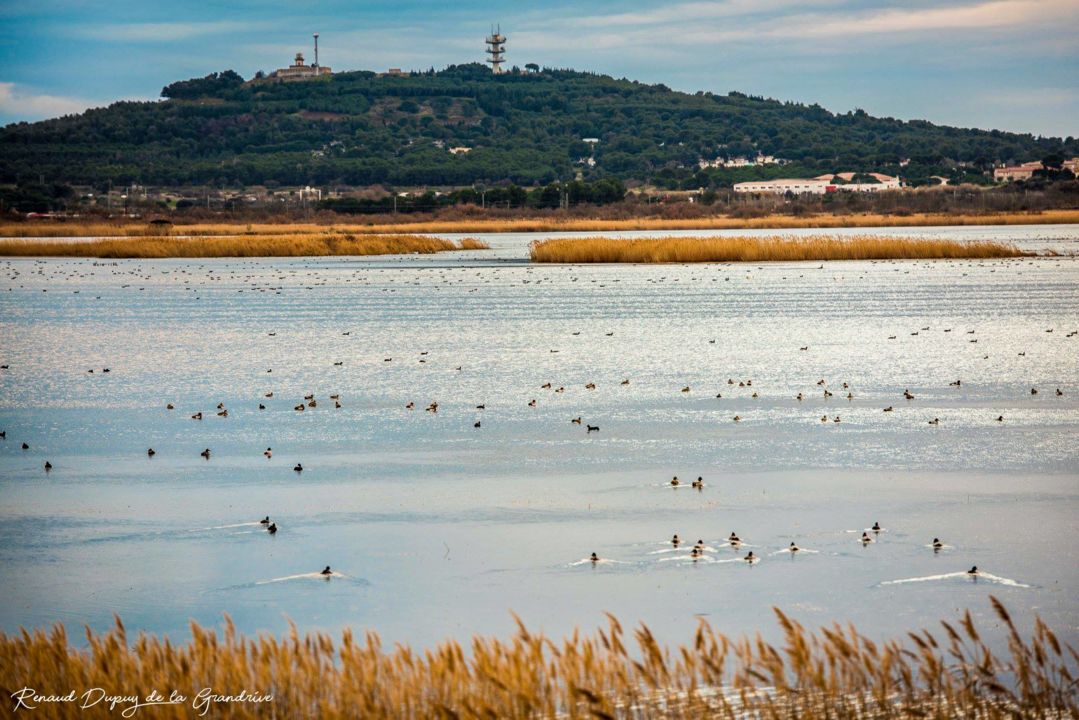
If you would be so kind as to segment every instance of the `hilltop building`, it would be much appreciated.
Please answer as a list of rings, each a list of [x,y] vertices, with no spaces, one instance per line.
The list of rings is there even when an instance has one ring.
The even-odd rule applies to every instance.
[[[296,53],[294,63],[289,67],[279,69],[270,74],[270,78],[283,81],[305,80],[332,75],[331,67],[321,66],[318,61],[318,33],[314,33],[314,62],[310,65],[305,64],[303,52]]]
[[[999,182],[1012,182],[1020,180],[1028,180],[1032,178],[1035,172],[1046,169],[1042,161],[1032,161],[1013,166],[1005,166],[994,168],[993,173],[993,180]],[[1062,162],[1062,169],[1067,169],[1079,177],[1079,156]]]

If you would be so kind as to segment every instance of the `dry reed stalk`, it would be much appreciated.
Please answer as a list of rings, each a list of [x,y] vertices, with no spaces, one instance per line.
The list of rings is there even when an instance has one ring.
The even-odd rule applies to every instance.
[[[1013,246],[988,241],[966,242],[946,240],[875,236],[842,237],[821,235],[804,237],[784,236],[756,237],[673,237],[626,239],[600,237],[547,239],[533,242],[530,249],[531,261],[543,263],[677,263],[789,261],[978,258],[1015,257],[1025,255]]]
[[[19,240],[0,241],[0,256],[48,256],[122,258],[203,258],[226,257],[352,256],[419,253],[423,254],[466,249],[486,249],[486,243],[472,238],[463,239],[458,243],[438,237],[410,235],[368,235],[357,237],[353,235],[324,233],[320,234],[228,236],[186,238],[150,238],[101,239],[87,242],[40,241],[36,242]]]
[[[1072,672],[1078,655],[1037,618],[1031,638],[1022,638],[1002,604],[990,599],[1008,634],[1008,656],[995,656],[976,631],[968,612],[958,630],[944,622],[946,641],[942,644],[928,631],[910,634],[908,643],[877,644],[852,628],[837,625],[812,632],[776,609],[785,640],[780,648],[753,637],[733,642],[701,621],[692,644],[671,650],[659,644],[645,625],[635,630],[636,650],[628,651],[620,623],[609,615],[608,627],[589,637],[576,633],[559,644],[529,631],[519,620],[517,633],[508,640],[474,637],[467,652],[453,640],[420,654],[403,645],[387,651],[373,632],[359,640],[347,629],[338,644],[325,634],[300,635],[294,625],[284,637],[243,638],[227,617],[221,634],[191,623],[192,639],[184,645],[142,633],[132,641],[118,617],[112,630],[98,634],[87,630],[87,648],[73,649],[62,625],[0,637],[0,690],[8,695],[26,686],[49,694],[100,687],[119,694],[178,691],[191,698],[204,686],[229,695],[243,690],[274,695],[270,704],[241,703],[212,707],[210,716],[313,718],[510,718],[565,717],[573,718],[754,717],[822,719],[923,717],[940,718],[1066,718],[1079,714],[1079,693]],[[101,706],[86,710],[55,703],[34,712],[41,717],[115,718]],[[155,707],[153,717],[191,717],[189,706]]]

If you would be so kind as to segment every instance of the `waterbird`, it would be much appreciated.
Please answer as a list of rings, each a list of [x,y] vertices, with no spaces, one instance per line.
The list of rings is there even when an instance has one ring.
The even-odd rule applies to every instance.
[[[261,410],[265,410],[266,408],[264,404],[260,403],[258,406],[258,409]]]
[[[728,540],[731,545],[736,545],[741,543],[740,539],[735,532],[732,531],[729,536]]]
[[[585,389],[591,390],[595,390],[597,386],[593,383],[591,382],[585,385]]]
[[[678,535],[674,534],[671,541],[673,545],[677,547],[680,543],[681,542]]]
[[[799,551],[799,549],[794,542],[791,542],[788,548],[790,552],[794,553]]]
[[[481,426],[481,421],[479,421],[477,420],[474,424],[474,428],[480,428]]]
[[[333,574],[329,565],[327,565],[321,572],[320,574],[324,576],[328,576]]]
[[[293,468],[295,472],[302,472],[303,468],[301,464],[297,463],[295,467]]]
[[[1004,419],[1003,415],[999,415],[997,419],[998,422],[1003,422],[1004,420]]]
[[[928,424],[933,425],[939,425],[940,420],[938,419],[940,418],[934,418],[933,420],[929,421],[928,420]]]
[[[535,407],[536,405],[536,400],[532,398],[528,404],[529,407]]]
[[[260,524],[267,525],[270,523],[270,519],[268,515],[267,514],[260,522]]]
[[[978,569],[976,565],[974,565],[967,572],[968,575],[977,575],[978,573]]]
[[[270,458],[272,457],[272,449],[271,447],[267,447],[265,451],[263,453],[265,457]]]
[[[25,442],[23,442],[21,446],[22,450],[28,450],[30,446]]]
[[[592,563],[597,563],[600,559],[596,553],[592,551],[590,559]]]
[[[961,386],[961,380],[956,379],[958,380],[955,381],[950,383],[950,386],[954,386],[957,387]]]
[[[737,415],[733,417],[733,421],[735,422],[739,422],[741,421],[741,417],[738,415]]]
[[[267,528],[267,530],[271,535],[276,533],[277,531],[277,527],[275,523],[271,523]]]
[[[624,379],[621,383],[621,385],[629,385],[630,383],[629,379]]]
[[[932,547],[936,550],[938,550],[943,547],[943,543],[938,539],[940,538],[934,538],[932,543]]]
[[[552,385],[549,381],[541,386],[541,389],[549,389],[553,386]]]
[[[745,558],[745,562],[751,563],[755,561],[756,559],[754,555],[753,551],[749,551],[749,552]]]
[[[869,536],[867,532],[863,531],[863,534],[861,538],[861,542],[864,544],[868,544],[868,543],[872,542],[872,538]]]
[[[1055,392],[1056,396],[1063,396],[1063,393],[1058,387]]]
[[[6,439],[6,431],[0,431],[0,439]]]
[[[680,481],[677,476],[674,476],[670,482],[671,487],[672,486],[676,486],[680,485]]]
[[[148,457],[153,457],[156,453],[153,448],[148,448],[147,453]]]
[[[172,403],[168,403],[166,406],[167,411],[168,410],[172,410],[174,409],[174,405]]]
[[[204,449],[200,454],[201,456],[208,460],[210,457],[211,452],[209,448]]]
[[[894,410],[893,406],[889,406],[885,408],[884,407],[883,412],[891,412]]]
[[[874,523],[871,529],[875,532],[880,532],[882,529],[878,522],[874,522]]]
[[[51,463],[47,460],[44,465],[44,468],[46,472],[51,471],[52,467]]]
[[[411,400],[405,407],[410,410],[414,409],[415,406],[413,401],[412,403]]]
[[[690,392],[690,387],[688,386],[686,386],[682,388],[681,392],[686,393]]]
[[[1030,394],[1032,395],[1036,395],[1038,392],[1036,388],[1031,388]]]
[[[599,426],[595,426],[587,425],[587,429],[586,432],[589,433],[600,430]]]
[[[699,489],[703,488],[703,479],[700,475],[695,481],[692,481],[691,486]]]
[[[910,400],[914,399],[914,395],[910,393],[909,389],[905,389],[903,394],[906,399]]]
[[[198,420],[202,420],[202,413],[201,411],[191,416],[192,419]]]

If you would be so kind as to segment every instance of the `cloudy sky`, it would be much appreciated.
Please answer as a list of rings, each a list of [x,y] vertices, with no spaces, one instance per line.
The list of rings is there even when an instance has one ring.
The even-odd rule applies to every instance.
[[[666,85],[680,90],[739,91],[787,100],[815,102],[837,112],[861,107],[871,114],[1056,136],[1079,136],[1079,0],[805,0],[579,1],[397,0],[390,2],[324,0],[318,3],[277,0],[170,0],[2,0],[0,8],[0,124],[58,116],[121,99],[154,99],[166,83],[232,67],[246,77],[286,65],[297,50],[308,52],[313,31],[321,32],[320,58],[335,70],[439,67],[483,58],[483,37],[494,21],[508,37],[509,63],[570,67]]]

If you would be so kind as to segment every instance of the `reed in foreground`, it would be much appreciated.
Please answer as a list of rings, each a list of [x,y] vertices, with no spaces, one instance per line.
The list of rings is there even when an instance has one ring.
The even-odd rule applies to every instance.
[[[8,697],[26,687],[47,696],[100,687],[110,695],[183,694],[186,703],[139,710],[139,715],[186,717],[195,715],[200,691],[235,697],[245,691],[247,699],[210,705],[209,716],[305,718],[520,718],[543,717],[598,718],[714,717],[865,718],[1076,718],[1079,702],[1073,670],[1079,655],[1037,618],[1031,638],[1022,637],[999,600],[989,598],[1008,638],[1009,653],[997,656],[980,636],[968,611],[958,623],[941,622],[942,631],[909,633],[909,642],[876,643],[852,628],[837,625],[812,632],[776,609],[785,640],[778,648],[758,638],[728,639],[701,621],[691,644],[672,650],[659,644],[645,625],[633,631],[636,647],[630,648],[621,624],[612,616],[607,629],[554,642],[522,626],[510,640],[474,638],[467,652],[454,640],[421,654],[401,645],[386,652],[374,632],[359,640],[346,630],[339,644],[324,634],[300,636],[294,627],[286,638],[239,636],[228,618],[222,635],[192,623],[192,641],[182,645],[142,634],[131,643],[119,618],[113,630],[100,635],[87,631],[88,650],[73,650],[62,626],[0,637],[0,678]],[[43,717],[115,717],[125,705],[110,714],[104,702],[82,711],[73,703],[38,701],[36,713]]]
[[[299,235],[259,235],[176,238],[138,238],[104,239],[85,242],[0,240],[0,256],[64,256],[110,258],[188,258],[243,257],[334,256],[403,254],[416,253],[424,254],[458,250],[487,249],[487,243],[467,237],[458,242],[435,237],[412,235],[366,235],[357,237],[349,234],[310,233]]]
[[[818,214],[798,216],[776,214],[745,218],[717,215],[681,218],[662,217],[592,218],[547,216],[529,217],[480,217],[464,219],[430,219],[416,220],[403,215],[393,222],[336,222],[329,224],[286,222],[192,222],[158,227],[142,222],[121,221],[113,222],[74,220],[0,223],[0,237],[109,237],[170,235],[199,236],[206,235],[301,234],[332,230],[356,234],[522,232],[656,230],[822,228],[1050,224],[1079,223],[1079,209],[1033,212],[1002,212],[975,214],[953,213],[915,213],[899,215],[882,213]]]
[[[1013,246],[989,241],[967,242],[945,240],[874,236],[839,237],[835,236],[809,236],[803,237],[781,236],[759,237],[736,236],[732,237],[671,237],[628,239],[600,237],[550,239],[533,242],[529,250],[532,261],[542,263],[670,263],[853,260],[976,258],[1015,257],[1025,255]]]

